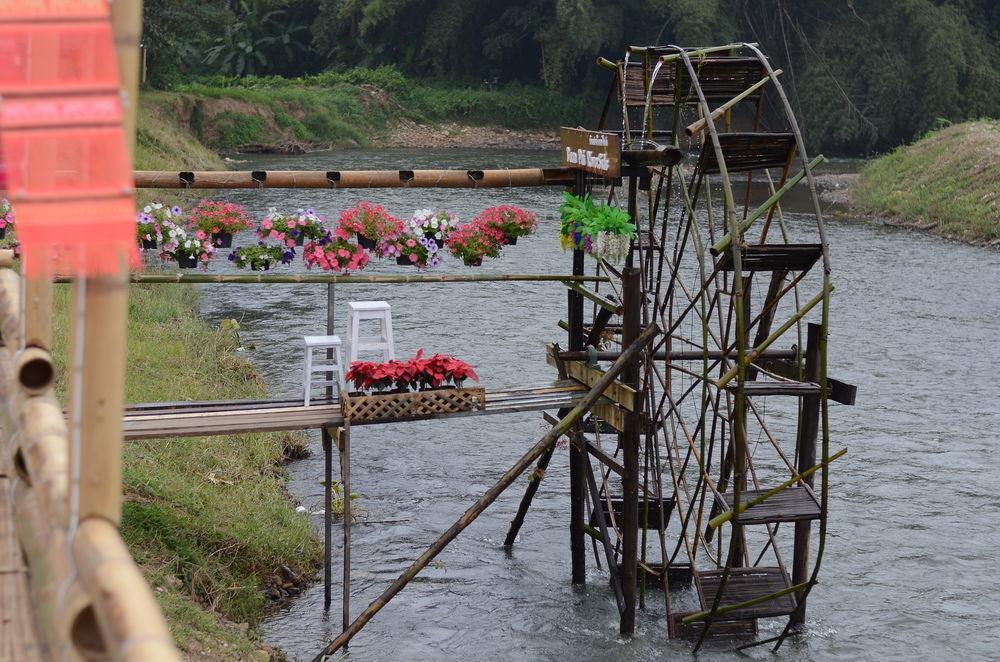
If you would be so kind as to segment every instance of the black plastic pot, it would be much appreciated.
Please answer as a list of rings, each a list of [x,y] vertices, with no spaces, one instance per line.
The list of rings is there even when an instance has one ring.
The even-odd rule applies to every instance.
[[[177,261],[179,268],[184,269],[192,269],[198,267],[198,258],[191,256],[178,256]]]
[[[271,265],[271,261],[267,261],[259,262],[252,262],[250,266],[252,271],[265,271],[269,270]]]
[[[375,240],[370,239],[360,234],[357,234],[357,242],[359,246],[368,250],[376,250],[376,244]]]
[[[396,257],[396,261],[397,265],[406,266],[411,266],[416,264],[410,261],[408,257],[401,255]]]
[[[148,240],[144,239],[141,242],[141,246],[143,250],[153,250],[158,247],[158,243],[156,239],[152,239]],[[0,230],[0,238],[3,238],[3,230]]]
[[[505,243],[508,245],[516,245],[518,239],[517,235],[509,235],[505,234]]]
[[[471,260],[464,260],[464,265],[471,267],[478,267],[482,266],[483,260],[482,256]]]
[[[213,245],[220,248],[231,248],[233,236],[231,233],[213,233],[212,236]]]

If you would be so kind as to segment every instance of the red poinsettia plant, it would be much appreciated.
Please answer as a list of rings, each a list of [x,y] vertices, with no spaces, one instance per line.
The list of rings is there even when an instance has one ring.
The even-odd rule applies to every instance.
[[[383,362],[368,362],[356,361],[352,363],[345,377],[347,381],[352,382],[358,391],[377,392],[392,391],[401,392],[427,390],[452,385],[460,388],[466,379],[479,380],[472,367],[465,362],[452,356],[437,354],[425,358],[422,348],[414,357],[406,361],[394,360]]]

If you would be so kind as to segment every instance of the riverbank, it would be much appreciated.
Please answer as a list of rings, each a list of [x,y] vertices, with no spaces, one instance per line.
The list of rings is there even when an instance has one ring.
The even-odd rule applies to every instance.
[[[299,592],[313,577],[320,564],[321,550],[308,515],[300,514],[286,490],[285,460],[304,455],[304,436],[274,433],[127,442],[124,453],[124,504],[121,534],[143,571],[168,621],[174,640],[189,660],[268,659],[279,657],[259,639],[258,625],[275,604]],[[232,329],[214,328],[197,316],[198,294],[190,285],[132,285],[129,298],[126,402],[262,398],[267,390],[252,364],[240,357],[239,339]],[[144,104],[139,117],[136,168],[183,167],[225,169],[219,157],[184,132],[158,109]],[[69,286],[56,286],[53,353],[64,376],[69,314]],[[152,192],[142,192],[142,203],[152,198]]]
[[[824,196],[829,201],[849,204],[853,211],[886,224],[910,228],[977,245],[1000,246],[1000,121],[980,120],[953,125],[932,132],[911,145],[905,146],[871,162],[855,177],[845,177],[825,187]]]
[[[281,153],[292,154],[336,147],[550,147],[558,136],[553,127],[582,120],[585,110],[580,100],[541,89],[514,85],[496,89],[435,86],[407,79],[391,67],[334,72],[293,79],[273,77],[210,77],[201,81],[179,85],[168,91],[144,90],[143,102],[176,119],[178,124],[211,149],[222,151]]]

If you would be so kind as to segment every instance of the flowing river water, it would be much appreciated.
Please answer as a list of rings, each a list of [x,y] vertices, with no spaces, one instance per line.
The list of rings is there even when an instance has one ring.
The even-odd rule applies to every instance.
[[[1000,365],[1000,253],[839,217],[829,218],[834,284],[829,350],[831,375],[859,386],[856,407],[831,407],[832,448],[849,447],[849,454],[833,466],[829,538],[820,583],[810,596],[807,632],[783,646],[779,659],[983,659],[1000,657],[1000,573],[996,568],[1000,506],[1000,472],[992,462],[1000,421],[1000,389],[993,371]],[[617,660],[688,659],[691,644],[666,639],[662,597],[652,591],[631,640],[619,637],[617,613],[606,576],[589,561],[589,584],[571,585],[568,542],[568,453],[557,451],[511,554],[501,544],[525,485],[523,478],[465,531],[352,641],[352,659]],[[539,413],[355,428],[352,438],[352,483],[359,520],[353,529],[352,615],[356,615],[546,431]],[[555,324],[565,316],[566,290],[556,282],[416,285],[341,285],[336,290],[336,332],[345,338],[347,301],[381,299],[391,302],[398,355],[406,357],[418,349],[455,354],[474,365],[487,388],[542,384],[555,377],[544,359],[544,344],[565,337]],[[450,209],[464,219],[493,204],[515,203],[540,213],[541,229],[475,273],[568,273],[571,259],[558,248],[558,189],[471,190],[238,190],[227,195],[260,216],[271,206],[286,210],[309,206],[332,220],[345,208],[366,197],[403,216],[424,207]],[[324,331],[326,294],[323,285],[202,285],[201,313],[213,323],[226,318],[240,319],[247,354],[267,380],[272,397],[301,395],[302,336]],[[331,170],[554,165],[556,153],[489,150],[375,150],[316,153],[291,157],[254,157],[239,168]],[[293,660],[309,659],[340,630],[340,524],[334,534],[334,607],[324,615],[322,583],[315,584],[264,623],[265,639]],[[311,512],[323,508],[323,458],[317,434],[310,437],[311,457],[291,463],[289,490]],[[731,646],[712,643],[700,659],[737,659]],[[370,273],[398,273],[407,268],[374,262]],[[212,271],[232,271],[231,263],[219,258]],[[441,271],[467,272],[450,258]],[[766,649],[751,649],[749,657],[767,658]],[[785,214],[795,226],[794,206]]]

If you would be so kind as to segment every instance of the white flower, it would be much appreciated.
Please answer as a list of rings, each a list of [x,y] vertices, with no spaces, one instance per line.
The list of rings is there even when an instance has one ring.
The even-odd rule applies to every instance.
[[[147,213],[147,214],[152,212],[152,208],[148,205],[146,205],[143,209],[144,212]]]
[[[437,229],[439,224],[437,219],[436,218],[432,218],[430,222],[430,227]]]
[[[163,208],[163,204],[158,202],[153,204],[153,208],[155,209],[159,209]]]

